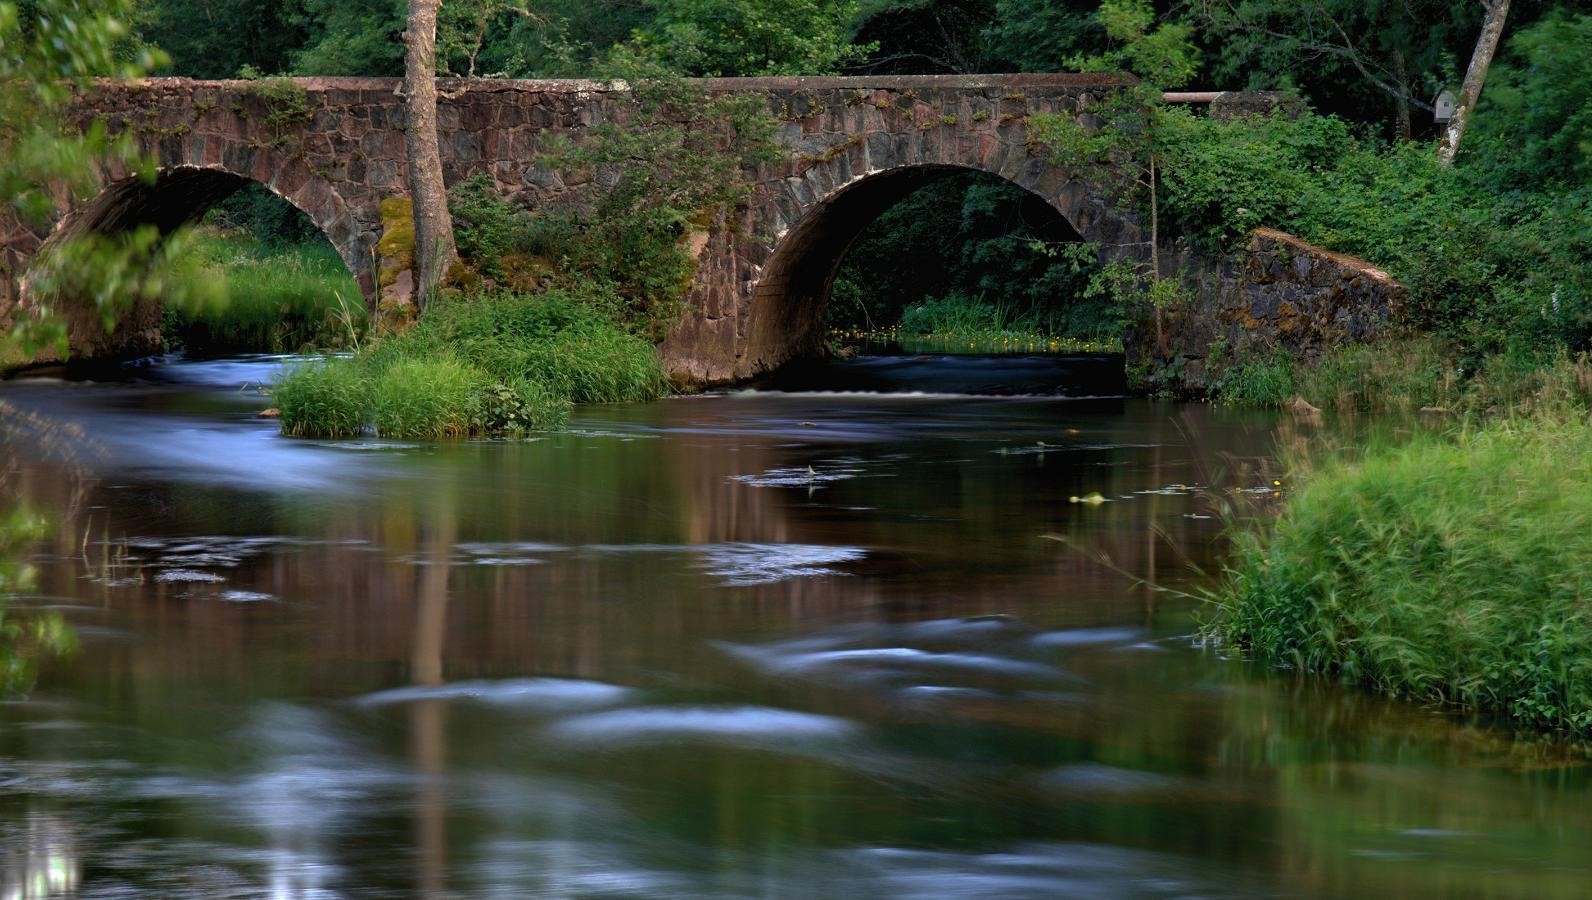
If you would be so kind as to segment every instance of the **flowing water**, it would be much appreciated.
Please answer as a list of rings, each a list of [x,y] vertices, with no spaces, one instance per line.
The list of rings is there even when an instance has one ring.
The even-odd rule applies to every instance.
[[[760,390],[579,410],[571,432],[520,442],[292,441],[254,415],[277,360],[173,361],[94,382],[33,378],[2,384],[4,505],[46,515],[49,533],[28,551],[37,587],[10,602],[6,677],[35,686],[0,706],[0,897],[1314,897],[1363,896],[1585,897],[1592,892],[1592,785],[1584,750],[1246,664],[1192,645],[1197,592],[1221,557],[1221,501],[1276,502],[1274,449],[1290,429],[1271,417],[1111,397],[1113,360],[864,359],[795,374]]]

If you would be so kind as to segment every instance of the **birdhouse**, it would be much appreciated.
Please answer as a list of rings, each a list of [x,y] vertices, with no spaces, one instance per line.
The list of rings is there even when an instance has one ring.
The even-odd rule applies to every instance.
[[[1434,101],[1434,121],[1439,124],[1445,124],[1453,118],[1457,109],[1457,98],[1451,90],[1445,88]]]

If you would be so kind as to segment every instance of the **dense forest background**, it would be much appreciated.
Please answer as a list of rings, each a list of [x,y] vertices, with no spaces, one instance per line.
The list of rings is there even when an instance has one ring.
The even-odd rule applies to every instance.
[[[1592,332],[1592,251],[1592,14],[1571,0],[1513,0],[1502,44],[1457,166],[1432,161],[1439,133],[1431,107],[1440,90],[1459,88],[1491,0],[1186,0],[1182,2],[1045,0],[450,0],[443,4],[438,64],[443,73],[501,77],[594,77],[651,70],[696,75],[1033,72],[1111,66],[1147,71],[1169,54],[1183,67],[1171,88],[1276,90],[1300,97],[1314,112],[1303,121],[1205,129],[1175,115],[1162,128],[1163,210],[1175,232],[1222,250],[1256,225],[1273,225],[1385,265],[1411,285],[1422,324],[1460,345],[1459,352],[1477,364],[1489,354],[1553,346],[1583,348]],[[838,278],[831,321],[839,327],[879,327],[899,319],[906,307],[950,299],[997,306],[1040,327],[1080,337],[1107,336],[1119,327],[1120,302],[1082,296],[1089,278],[1076,255],[1056,252],[1055,226],[1012,185],[967,176],[933,184],[888,213],[863,236]],[[397,76],[402,71],[403,0],[149,0],[141,5],[137,33],[170,55],[166,73],[208,78],[266,74]],[[261,234],[293,236],[304,224],[263,203],[254,215]],[[1112,16],[1145,15],[1136,46],[1111,33]],[[232,206],[246,215],[258,194],[241,196]]]

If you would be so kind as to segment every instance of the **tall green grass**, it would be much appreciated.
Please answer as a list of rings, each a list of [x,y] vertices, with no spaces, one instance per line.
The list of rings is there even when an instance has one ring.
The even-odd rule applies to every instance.
[[[1425,408],[1455,413],[1499,413],[1572,402],[1592,403],[1592,354],[1573,355],[1556,345],[1535,353],[1516,350],[1483,357],[1467,368],[1452,345],[1433,335],[1392,337],[1376,343],[1347,345],[1330,349],[1312,366],[1282,353],[1214,365],[1209,395],[1228,405],[1281,408],[1299,396],[1321,409],[1342,413],[1411,413]]]
[[[987,300],[982,296],[953,293],[937,298],[929,298],[903,309],[899,325],[887,329],[873,330],[842,329],[831,332],[831,338],[852,345],[896,344],[916,352],[977,353],[1048,352],[1079,352],[1100,353],[1121,352],[1121,341],[1096,328],[1080,338],[1064,313],[1054,317],[1036,309],[1023,310],[1017,304]]]
[[[282,432],[291,436],[344,437],[358,435],[363,431],[370,416],[371,384],[354,361],[347,359],[330,359],[322,361],[308,361],[287,371],[273,386],[272,395],[279,409]]]
[[[369,343],[351,358],[302,365],[287,370],[273,388],[285,433],[297,436],[343,436],[369,430],[381,436],[433,439],[557,428],[567,420],[572,403],[643,401],[665,394],[669,387],[654,347],[575,294],[554,288],[535,294],[495,291],[438,299],[414,327]]]
[[[294,352],[305,349],[341,349],[357,342],[366,327],[366,312],[360,289],[337,252],[324,241],[299,245],[265,247],[248,237],[208,230],[198,238],[196,250],[207,276],[224,280],[228,303],[213,309],[171,311],[166,326],[168,339],[196,352]]]
[[[1374,447],[1356,458],[1338,455],[1312,467],[1278,519],[1240,537],[1225,582],[1213,596],[1214,611],[1206,636],[1278,666],[1329,675],[1388,694],[1499,714],[1531,726],[1592,735],[1592,428],[1584,406],[1547,400],[1551,409],[1458,428],[1451,434],[1421,433],[1402,446]]]

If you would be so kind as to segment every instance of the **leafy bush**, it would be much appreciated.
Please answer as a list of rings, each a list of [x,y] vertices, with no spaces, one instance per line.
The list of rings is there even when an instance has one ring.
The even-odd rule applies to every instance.
[[[491,177],[485,174],[477,174],[455,186],[449,193],[449,208],[452,216],[458,252],[464,257],[475,262],[484,273],[500,274],[502,257],[523,246],[529,217],[526,213],[500,196]]]
[[[1392,695],[1501,713],[1527,725],[1592,734],[1592,569],[1584,563],[1592,552],[1592,429],[1581,406],[1573,416],[1559,412],[1514,418],[1447,436],[1420,434],[1403,447],[1372,449],[1362,459],[1332,458],[1308,474],[1277,520],[1239,538],[1236,556],[1214,601],[1214,616],[1205,633],[1270,663],[1308,673],[1330,674]]]

